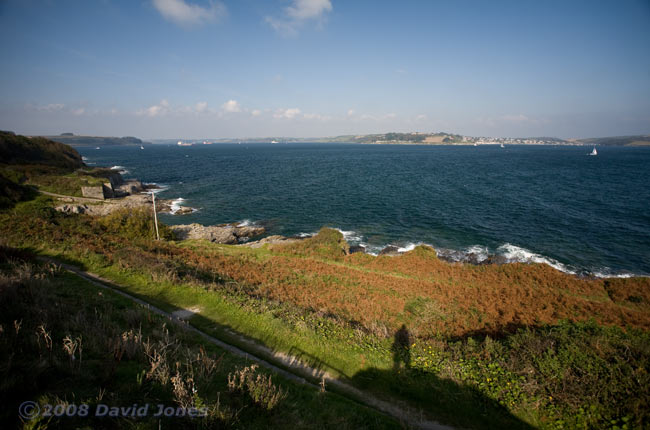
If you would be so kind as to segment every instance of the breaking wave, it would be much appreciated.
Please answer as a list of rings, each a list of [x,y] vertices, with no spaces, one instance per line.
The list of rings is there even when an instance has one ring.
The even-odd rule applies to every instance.
[[[362,239],[363,239],[361,235],[353,231],[345,231],[339,228],[335,228],[335,230],[339,231],[347,242],[352,245],[357,245],[361,243]]]
[[[184,207],[182,203],[185,202],[185,198],[180,197],[179,198],[172,200],[170,207],[170,214],[174,215],[183,207]],[[198,210],[194,208],[190,208],[192,209],[192,213],[197,212]]]
[[[121,174],[126,174],[130,173],[124,166],[116,165],[109,168],[112,170],[114,170]]]
[[[554,259],[540,255],[521,247],[507,243],[500,246],[496,251],[497,255],[500,255],[506,259],[506,263],[513,263],[517,262],[522,263],[539,263],[546,264],[562,272],[570,274],[577,274],[577,271],[562,263]]]
[[[361,247],[365,253],[376,256],[388,247],[395,247],[397,253],[406,253],[421,245],[431,246],[435,249],[440,259],[451,262],[474,264],[497,264],[520,263],[530,264],[534,263],[545,264],[561,272],[573,275],[603,278],[627,278],[637,276],[646,276],[625,271],[614,271],[607,267],[603,268],[581,269],[554,259],[534,252],[525,248],[508,243],[503,244],[492,251],[486,246],[476,244],[460,249],[440,248],[424,242],[408,242],[400,244],[391,243],[382,245],[370,244],[365,241],[363,235],[353,231],[348,231],[336,228],[344,237],[348,244]],[[299,233],[297,237],[311,237],[316,233]]]
[[[258,227],[259,225],[257,222],[249,220],[250,219],[244,219],[236,224],[237,227]]]

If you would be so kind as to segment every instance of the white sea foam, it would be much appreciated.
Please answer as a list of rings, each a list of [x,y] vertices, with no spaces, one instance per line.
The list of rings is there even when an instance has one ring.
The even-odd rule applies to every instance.
[[[179,211],[182,206],[182,203],[186,200],[180,197],[172,201],[170,208],[170,212],[172,215]]]
[[[123,166],[116,165],[109,168],[112,170],[118,171],[118,173],[122,174],[126,174],[131,173]]]
[[[308,233],[303,232],[296,234],[297,237],[304,238],[312,237],[317,234],[315,233]]]
[[[364,247],[364,252],[369,255],[378,256],[384,247],[384,246],[371,245],[366,242],[360,242],[359,245],[360,246]]]
[[[630,278],[638,275],[633,274],[628,272],[619,272],[617,273],[613,271],[608,267],[597,269],[591,272],[595,277],[602,278]]]
[[[237,227],[249,227],[253,226],[257,227],[259,225],[254,221],[252,221],[248,219],[244,219],[236,224]]]
[[[165,191],[169,189],[169,186],[164,184],[159,184],[154,182],[152,183],[147,183],[147,185],[152,185],[158,188],[151,188],[146,190],[145,193],[152,193],[157,194],[161,192]]]
[[[419,245],[423,243],[408,243],[407,245],[403,247],[399,247],[397,251],[401,253],[403,253],[411,251],[417,247]]]
[[[509,262],[534,263],[539,263],[546,264],[562,272],[570,274],[574,274],[578,273],[567,266],[554,259],[540,255],[521,247],[507,243],[497,248],[497,254],[502,255]]]
[[[357,233],[353,231],[345,231],[339,228],[334,228],[341,233],[346,241],[350,244],[358,244],[363,240],[362,236]]]
[[[89,159],[87,157],[83,156],[82,157],[82,161],[86,161]]]
[[[472,255],[473,254],[478,262],[481,263],[486,260],[487,260],[490,255],[487,246],[476,245],[472,245],[464,249],[463,252],[468,255]]]

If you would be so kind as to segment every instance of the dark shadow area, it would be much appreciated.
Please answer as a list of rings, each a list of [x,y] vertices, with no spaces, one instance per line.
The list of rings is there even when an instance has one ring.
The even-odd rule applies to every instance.
[[[535,428],[510,413],[507,409],[494,400],[489,398],[471,386],[459,384],[448,379],[440,378],[432,373],[410,369],[397,373],[390,370],[371,368],[357,373],[349,382],[356,387],[386,400],[388,396],[407,403],[430,420],[435,420],[441,423],[465,428],[478,429],[518,429],[527,430]]]
[[[319,376],[326,372],[334,371],[346,379],[350,379],[350,376],[346,374],[343,370],[332,366],[324,362],[319,358],[299,348],[294,346],[289,351],[289,355],[295,357],[299,360],[304,363],[308,363],[312,368],[316,369]]]
[[[19,184],[7,178],[0,172],[0,210],[7,209],[13,209],[17,203],[25,201],[32,200],[38,196],[38,191],[33,187]]]
[[[391,349],[393,353],[393,371],[396,372],[403,368],[408,369],[411,367],[411,355],[410,351],[411,341],[411,337],[406,325],[403,324],[401,328],[395,333],[394,340]]]
[[[401,407],[410,410],[414,416],[431,421],[437,421],[443,424],[472,429],[512,429],[531,430],[535,428],[508,412],[508,409],[471,386],[457,383],[451,380],[438,377],[435,373],[418,370],[411,367],[411,353],[410,348],[413,338],[405,325],[394,334],[393,353],[394,369],[383,369],[371,368],[358,372],[351,376],[311,354],[296,347],[290,348],[289,354],[318,370],[311,382],[318,383],[320,373],[333,370],[342,376],[342,381],[390,403],[392,401]],[[212,334],[249,352],[267,359],[276,364],[274,359],[260,354],[233,336],[237,332],[230,327],[196,314],[191,318],[191,325]],[[255,339],[255,343],[275,351],[276,350]],[[288,369],[280,364],[277,366]]]
[[[535,428],[513,415],[503,406],[471,386],[457,383],[451,380],[438,377],[435,373],[411,368],[411,347],[412,337],[405,324],[395,334],[391,349],[393,354],[393,370],[388,370],[373,368],[361,371],[350,378],[349,382],[356,387],[374,394],[383,399],[390,397],[406,402],[431,420],[435,420],[447,424],[475,429],[531,429]]]

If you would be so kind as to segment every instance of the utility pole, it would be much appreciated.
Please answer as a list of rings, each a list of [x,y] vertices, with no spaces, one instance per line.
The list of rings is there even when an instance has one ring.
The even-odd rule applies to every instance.
[[[153,205],[153,209],[154,221],[155,226],[156,240],[159,240],[159,233],[157,219],[157,215],[155,201],[155,193],[151,191]]]

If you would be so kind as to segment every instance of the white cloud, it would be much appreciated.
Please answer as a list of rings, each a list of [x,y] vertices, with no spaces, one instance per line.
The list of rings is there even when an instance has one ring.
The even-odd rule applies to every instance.
[[[392,119],[396,118],[397,115],[394,113],[389,113],[383,116],[385,117],[383,118],[388,119]]]
[[[79,108],[74,110],[73,109],[72,113],[77,116],[83,115],[85,112],[85,108]]]
[[[170,106],[167,100],[163,99],[159,104],[151,106],[143,110],[137,112],[138,115],[145,115],[151,117],[163,116],[169,112],[169,108]]]
[[[278,119],[282,118],[287,119],[292,119],[301,114],[301,110],[297,108],[290,108],[288,109],[278,109],[274,115],[273,114],[274,118],[278,118]]]
[[[50,104],[43,106],[36,106],[30,105],[27,107],[33,107],[37,110],[49,112],[60,111],[64,109],[66,105],[58,103],[57,103],[55,104]]]
[[[226,13],[226,8],[222,3],[215,1],[210,1],[210,5],[206,7],[193,4],[189,4],[184,0],[152,0],[153,5],[164,18],[170,21],[183,26],[197,25],[216,20]]]
[[[284,9],[282,16],[280,18],[269,16],[265,18],[266,22],[277,31],[287,35],[295,35],[299,29],[308,21],[317,21],[321,24],[325,18],[326,14],[332,10],[331,0],[292,0],[292,4]]]
[[[415,119],[417,121],[421,121],[426,119],[427,117],[426,115],[422,114],[418,115],[417,115]]]
[[[254,109],[251,113],[252,116],[255,117],[260,116],[262,112],[258,109]]]
[[[286,8],[287,15],[295,19],[299,20],[319,18],[323,14],[332,10],[331,0],[294,0],[293,5]]]
[[[236,100],[230,100],[226,102],[222,105],[223,112],[224,111],[230,113],[234,113],[241,112],[241,108],[239,104]]]
[[[355,110],[351,109],[349,109],[347,113],[347,116],[350,117],[355,115]]]
[[[195,110],[197,113],[201,113],[206,111],[207,109],[207,102],[203,101],[204,102],[198,102],[195,106]]]

